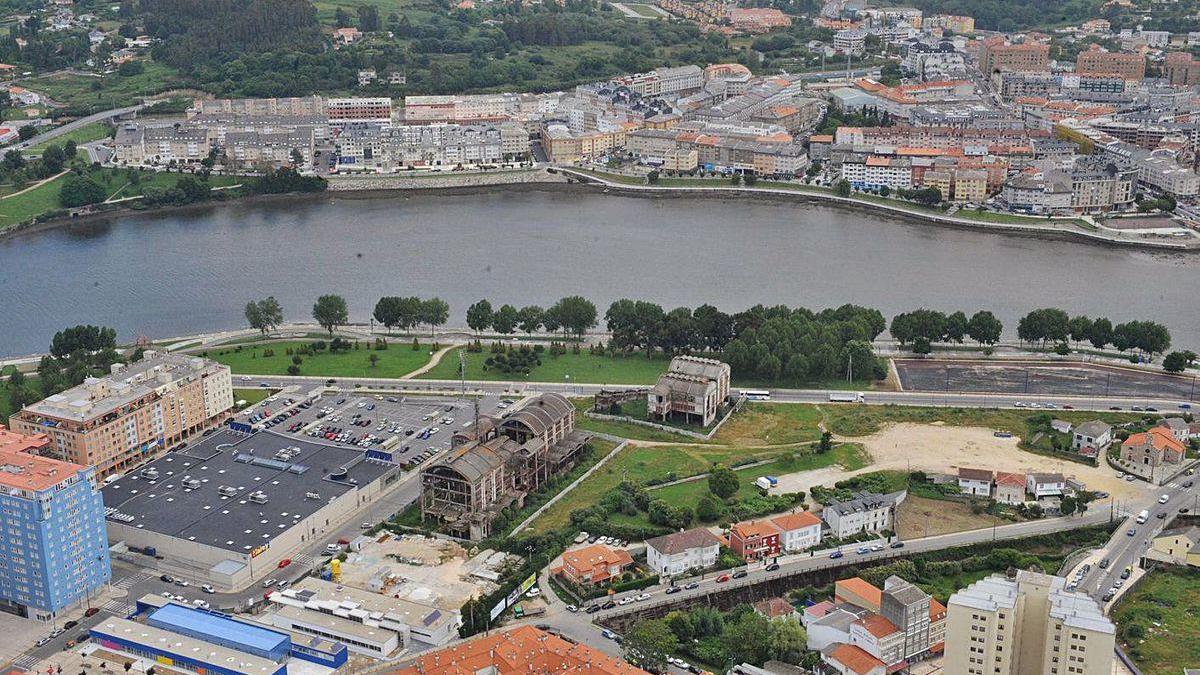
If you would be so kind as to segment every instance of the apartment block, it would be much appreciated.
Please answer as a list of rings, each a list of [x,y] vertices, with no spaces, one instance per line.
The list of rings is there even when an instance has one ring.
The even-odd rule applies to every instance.
[[[353,124],[375,124],[385,126],[391,125],[393,111],[391,97],[353,97],[349,98],[331,98],[326,101],[328,121],[331,127],[341,127]]]
[[[301,116],[325,116],[327,112],[325,98],[317,96],[307,97],[223,99],[195,99],[192,107],[188,112],[189,118],[195,115],[229,115],[255,117]]]
[[[1192,86],[1200,83],[1200,61],[1188,52],[1171,52],[1165,58],[1166,75],[1171,85],[1176,86]]]
[[[150,126],[127,124],[118,129],[114,141],[114,163],[122,165],[196,165],[207,157],[216,143],[215,133],[209,128],[190,125]]]
[[[405,96],[403,112],[405,124],[455,123],[470,124],[500,121],[511,117],[517,106],[516,96],[509,94],[483,94],[479,95],[445,95]]]
[[[987,75],[995,71],[1043,71],[1048,69],[1049,61],[1049,45],[1033,43],[1012,43],[999,35],[983,41],[980,48],[979,62],[981,71]]]
[[[1098,45],[1093,44],[1090,48],[1080,53],[1077,58],[1074,71],[1081,74],[1102,75],[1115,75],[1127,80],[1141,80],[1145,75],[1145,58],[1140,54],[1113,52],[1106,51]]]
[[[3,515],[0,540],[0,610],[41,621],[52,621],[64,611],[79,606],[111,579],[111,573],[104,517],[104,505],[97,487],[95,471],[90,467],[36,455],[50,445],[49,437],[40,433],[32,436],[7,430],[0,424],[0,511]]]
[[[147,351],[142,360],[128,365],[114,364],[111,374],[101,378],[89,378],[82,384],[23,408],[10,419],[12,429],[23,433],[48,435],[51,444],[42,453],[59,459],[94,468],[99,477],[121,472],[145,462],[224,419],[233,406],[233,388],[229,367],[203,358]]]
[[[1010,576],[993,575],[955,593],[949,600],[944,665],[946,675],[1110,675],[1113,668],[1115,629],[1096,602],[1083,593],[1066,591],[1064,578],[1029,571],[1020,571]]]

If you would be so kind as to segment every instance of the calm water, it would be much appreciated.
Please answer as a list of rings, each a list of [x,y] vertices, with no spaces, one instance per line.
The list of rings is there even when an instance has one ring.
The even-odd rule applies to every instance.
[[[547,304],[568,293],[588,296],[602,309],[619,296],[653,299],[668,308],[709,302],[731,312],[759,302],[821,307],[849,302],[878,307],[887,315],[925,305],[943,310],[988,308],[999,314],[1011,334],[1018,316],[1034,306],[1060,306],[1074,313],[1160,320],[1170,326],[1177,345],[1200,347],[1200,256],[1151,253],[909,224],[876,215],[787,203],[755,204],[740,200],[651,200],[586,193],[514,192],[463,196],[426,195],[370,200],[331,197],[288,204],[227,205],[198,213],[134,216],[103,224],[58,229],[0,240],[0,355],[43,351],[56,329],[81,322],[111,325],[127,340],[141,334],[157,337],[241,327],[244,302],[273,293],[283,303],[286,319],[307,319],[314,298],[328,292],[346,296],[353,320],[366,321],[380,295],[441,295],[452,305],[452,324],[460,325],[467,305],[482,296],[497,304]]]

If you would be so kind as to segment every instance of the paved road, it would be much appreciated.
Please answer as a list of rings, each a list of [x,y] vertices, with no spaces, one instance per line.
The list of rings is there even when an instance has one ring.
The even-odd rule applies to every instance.
[[[1127,410],[1135,406],[1143,408],[1151,407],[1163,412],[1179,410],[1180,401],[1174,399],[1088,396],[1068,396],[986,393],[870,391],[865,394],[866,403],[878,405],[892,404],[914,406],[994,408],[1033,408],[1036,402],[1038,408],[1056,409],[1068,406],[1082,410],[1107,410],[1117,407]],[[592,395],[602,389],[624,388],[629,385],[580,384],[564,382],[544,383],[486,381],[466,381],[466,393],[508,394],[526,391],[554,392],[572,396]],[[458,392],[461,384],[456,380],[404,380],[384,378],[335,378],[336,386],[347,389],[356,388],[418,392]],[[294,384],[323,384],[328,378],[304,376],[235,376],[235,386],[244,388],[265,384],[274,389]],[[830,391],[817,389],[770,389],[771,401],[776,402],[807,403],[829,403]]]
[[[137,105],[114,109],[86,116],[46,131],[25,141],[20,142],[11,147],[19,150],[27,148],[42,142],[52,140],[73,130],[81,128],[95,122],[104,121],[142,109],[144,104]]]

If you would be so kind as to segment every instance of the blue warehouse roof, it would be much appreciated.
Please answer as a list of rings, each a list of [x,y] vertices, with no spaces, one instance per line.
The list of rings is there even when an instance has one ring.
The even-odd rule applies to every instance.
[[[168,604],[150,613],[146,621],[149,625],[228,647],[265,658],[278,660],[287,654],[290,647],[290,637],[285,634],[232,619],[222,614],[186,607],[176,604]]]

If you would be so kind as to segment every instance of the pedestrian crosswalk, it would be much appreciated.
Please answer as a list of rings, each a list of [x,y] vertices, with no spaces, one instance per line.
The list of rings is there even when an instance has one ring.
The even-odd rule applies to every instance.
[[[138,573],[125,577],[112,583],[112,586],[117,589],[128,590],[134,586],[150,579],[156,575],[152,572],[148,571],[143,571]]]
[[[111,599],[101,606],[101,610],[112,614],[119,617],[124,617],[128,616],[134,612],[135,608],[134,604],[123,600],[115,599]]]
[[[299,554],[292,558],[292,563],[306,568],[311,567],[314,561],[313,555],[305,554]]]
[[[37,658],[29,655],[23,655],[13,661],[13,665],[17,668],[22,670],[31,672],[35,671],[39,661]]]

